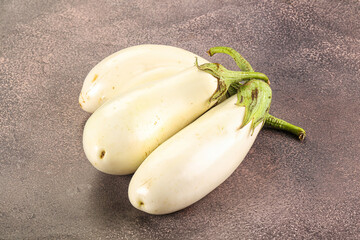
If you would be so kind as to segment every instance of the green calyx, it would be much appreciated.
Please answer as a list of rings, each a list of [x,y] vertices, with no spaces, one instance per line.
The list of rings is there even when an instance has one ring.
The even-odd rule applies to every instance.
[[[269,85],[269,79],[264,73],[254,72],[249,62],[233,49],[228,47],[213,47],[207,52],[211,56],[217,53],[225,53],[232,57],[241,71],[232,71],[228,70],[223,66],[217,63],[209,63],[198,66],[196,61],[196,66],[201,70],[211,74],[218,79],[219,84],[218,91],[212,96],[212,100],[224,95],[226,92],[229,97],[237,93],[237,105],[245,107],[245,113],[244,118],[240,127],[241,128],[248,124],[251,120],[251,129],[253,133],[256,126],[265,120],[265,117],[269,110],[271,101],[271,89]]]
[[[304,140],[306,135],[305,130],[273,116],[269,114],[270,104],[271,106],[272,92],[270,86],[269,87],[270,82],[267,76],[262,73],[254,72],[249,62],[233,49],[228,47],[213,47],[206,52],[211,56],[217,53],[223,53],[228,55],[233,58],[235,62],[242,72],[238,71],[230,71],[223,66],[217,63],[207,63],[199,66],[197,60],[195,64],[199,70],[205,71],[218,79],[218,88],[209,101],[219,101],[222,97],[226,96],[228,97],[237,94],[237,105],[245,108],[244,118],[239,128],[240,129],[251,122],[251,130],[253,134],[256,127],[261,123],[268,127],[289,132],[298,136],[300,140]]]
[[[220,47],[214,47],[209,49],[207,52],[210,56],[212,56],[217,53],[223,53],[228,55],[233,58],[233,59],[241,71],[254,72],[253,68],[252,67],[248,61],[239,53],[233,49],[228,47],[218,46]],[[226,95],[231,96],[237,93],[237,89],[239,88],[240,84],[236,83],[232,83],[228,89],[228,94]],[[270,84],[269,80],[267,80],[269,84]]]
[[[229,87],[233,84],[244,82],[244,81],[256,78],[268,82],[268,78],[265,74],[257,72],[232,71],[227,69],[220,64],[216,63],[206,63],[199,66],[196,58],[195,66],[200,70],[208,73],[214,76],[218,81],[218,88],[209,101],[217,101],[228,92]]]
[[[272,97],[272,93],[271,89],[269,85],[263,81],[255,79],[253,79],[244,84],[239,87],[237,94],[238,102],[237,100],[237,105],[245,108],[245,112],[243,121],[240,127],[241,128],[248,124],[251,120],[251,129],[253,134],[255,128],[261,123],[264,122],[265,118],[268,114],[271,102]]]

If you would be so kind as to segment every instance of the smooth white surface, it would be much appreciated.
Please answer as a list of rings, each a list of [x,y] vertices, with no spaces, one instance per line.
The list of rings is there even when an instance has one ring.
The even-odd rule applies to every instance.
[[[244,113],[244,108],[235,105],[237,96],[235,95],[212,109],[170,138],[152,152],[146,160],[142,163],[133,176],[129,186],[128,194],[130,201],[134,207],[151,214],[165,214],[174,212],[184,208],[199,200],[212,191],[230,176],[242,161],[251,147],[263,124],[258,125],[253,134],[250,133],[250,123],[243,128],[239,129],[243,119]]]
[[[92,164],[98,169],[103,172],[111,174],[128,174],[133,173],[147,156],[157,147],[167,139],[193,121],[211,107],[214,103],[210,104],[209,99],[216,90],[218,85],[217,79],[209,74],[199,70],[194,66],[172,77],[164,79],[154,82],[150,82],[141,87],[120,95],[108,101],[93,113],[85,125],[83,137],[83,146],[87,157]],[[106,153],[102,155],[102,151]]]
[[[170,46],[162,45],[154,45],[148,44],[146,45],[140,45],[124,49],[113,54],[104,59],[95,66],[88,74],[84,81],[82,89],[79,98],[79,102],[83,110],[92,113],[106,101],[123,92],[130,90],[147,82],[159,80],[177,74],[185,69],[194,65],[195,61],[195,57],[198,57],[199,64],[206,63],[206,60],[186,50]]]

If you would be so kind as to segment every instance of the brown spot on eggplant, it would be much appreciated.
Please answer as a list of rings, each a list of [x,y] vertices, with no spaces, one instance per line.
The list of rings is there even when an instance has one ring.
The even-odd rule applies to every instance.
[[[81,91],[80,96],[80,97],[83,103],[85,103],[85,100]],[[80,104],[81,104],[81,103],[80,102]]]
[[[104,151],[106,150],[102,150],[100,153],[100,159],[103,159],[104,157],[106,152]]]
[[[98,74],[95,74],[93,79],[92,82],[92,83],[95,82],[98,77]]]
[[[145,186],[145,184],[148,189],[152,184],[153,178],[151,178],[147,180],[142,184],[139,186]]]

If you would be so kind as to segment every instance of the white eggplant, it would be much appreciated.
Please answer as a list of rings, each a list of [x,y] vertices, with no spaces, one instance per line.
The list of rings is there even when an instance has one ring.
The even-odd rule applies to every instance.
[[[168,138],[187,125],[212,106],[215,102],[209,102],[209,99],[216,90],[218,85],[217,79],[210,75],[193,67],[172,77],[148,84],[122,95],[117,96],[104,104],[91,115],[85,126],[83,136],[83,145],[86,156],[96,169],[106,173],[120,175],[133,173],[145,158],[159,145]]]
[[[230,95],[236,94],[212,109],[170,138],[152,152],[136,171],[131,180],[128,191],[129,200],[134,207],[151,214],[168,214],[185,208],[204,197],[228,178],[235,170],[243,160],[251,147],[263,125],[290,132],[297,135],[302,141],[305,137],[305,130],[274,117],[269,114],[272,94],[268,79],[253,79],[241,83],[238,81],[225,87]],[[209,50],[210,55],[221,52],[228,54],[233,57],[240,69],[253,71],[249,63],[238,53],[230,48],[216,47]],[[217,67],[210,64],[203,64],[201,69],[217,77]]]
[[[133,173],[147,156],[157,147],[170,137],[201,115],[223,97],[232,82],[255,77],[267,79],[264,74],[252,72],[238,72],[230,71],[217,64],[208,63],[198,66],[196,61],[196,65],[171,77],[148,83],[110,99],[92,114],[85,126],[83,136],[83,145],[86,156],[96,169],[109,174],[121,175]],[[214,74],[206,73],[210,67]]]
[[[186,50],[170,46],[160,45],[153,45],[147,44],[127,48],[117,52],[107,57],[97,64],[88,74],[84,81],[82,89],[79,98],[79,102],[83,110],[92,113],[106,101],[123,92],[133,89],[146,82],[154,81],[174,75],[194,65],[195,57],[199,58],[199,63],[207,63],[206,60]]]
[[[230,55],[244,72],[229,71],[219,64],[206,63],[185,69],[177,71],[176,67],[164,65],[154,63],[151,68],[144,70],[141,60],[133,64],[116,64],[110,59],[99,64],[99,69],[106,69],[109,62],[109,71],[116,72],[110,69],[116,67],[130,71],[127,76],[132,76],[132,82],[128,85],[121,80],[119,86],[124,87],[114,98],[107,90],[119,78],[110,76],[103,84],[99,91],[93,90],[99,104],[89,104],[94,111],[106,99],[110,99],[97,110],[88,120],[84,128],[83,144],[86,155],[90,161],[98,170],[111,174],[128,174],[136,171],[130,183],[128,195],[133,206],[143,211],[153,214],[167,214],[184,208],[199,200],[221,184],[238,166],[247,154],[262,126],[265,125],[297,134],[301,140],[306,136],[304,130],[268,114],[271,101],[271,91],[267,77],[261,73],[255,73],[249,63],[233,49],[224,47],[214,47],[207,52],[211,55],[222,52]],[[237,97],[233,96],[209,111],[192,123],[198,117],[226,95],[230,96],[236,93]],[[94,83],[87,89],[96,88]],[[80,95],[80,101],[84,100],[84,95]],[[136,67],[137,64],[141,65],[138,72]],[[135,56],[146,56],[139,53]],[[86,91],[87,99],[90,91]],[[92,75],[91,79],[99,77]],[[158,56],[165,56],[164,52]]]
[[[150,214],[165,214],[177,211],[190,205],[204,197],[229,177],[243,160],[252,145],[264,122],[271,100],[271,90],[267,83],[260,80],[252,80],[243,86],[242,93],[228,99],[210,110],[198,119],[167,140],[150,154],[133,175],[129,187],[128,194],[131,204],[135,207]],[[246,113],[245,108],[251,109]]]

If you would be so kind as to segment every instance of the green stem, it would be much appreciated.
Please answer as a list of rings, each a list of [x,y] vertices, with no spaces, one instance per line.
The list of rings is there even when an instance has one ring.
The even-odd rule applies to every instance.
[[[222,53],[227,54],[233,58],[239,68],[243,71],[249,72],[253,72],[253,69],[248,61],[240,54],[232,48],[219,46],[220,47],[214,47],[209,49],[207,52],[210,56],[212,56],[217,53]]]
[[[215,77],[217,78],[221,78],[230,84],[243,81],[243,80],[254,79],[258,79],[263,80],[268,83],[269,81],[268,77],[264,74],[259,72],[236,71],[232,71],[227,69],[223,66],[221,64],[213,63],[206,63],[199,66],[196,58],[196,63],[195,63],[199,70],[201,70],[207,72],[211,74]]]
[[[222,74],[222,75],[226,81],[227,80],[230,84],[240,82],[244,80],[252,79],[256,79],[263,80],[267,83],[268,83],[268,78],[265,74],[258,72],[252,72],[236,71],[232,71],[228,70]]]
[[[240,70],[247,72],[254,72],[253,68],[252,67],[248,61],[239,53],[233,49],[228,47],[218,46],[220,47],[214,47],[209,49],[207,52],[210,56],[212,56],[217,53],[222,53],[227,54],[233,58]],[[231,96],[237,93],[237,89],[239,88],[239,84],[234,83],[229,86],[227,95],[230,97]],[[270,86],[270,82],[269,80],[265,75],[260,77],[258,75],[253,77],[253,79],[258,79],[265,80]]]
[[[265,124],[265,126],[270,127],[275,129],[280,130],[286,131],[296,135],[301,141],[305,139],[306,134],[305,130],[299,127],[289,123],[281,119],[275,117],[269,114],[267,114]]]

